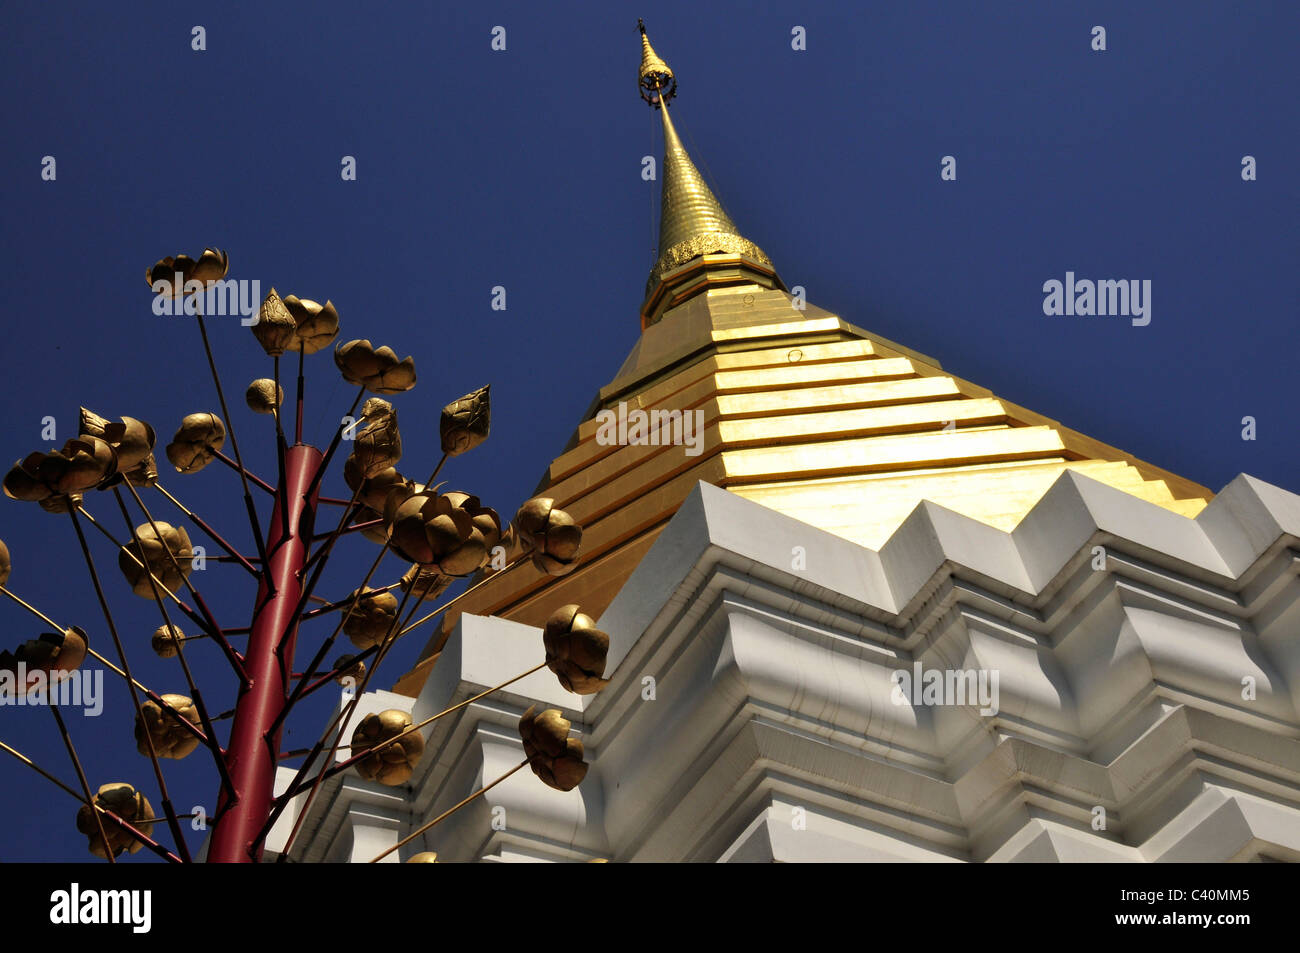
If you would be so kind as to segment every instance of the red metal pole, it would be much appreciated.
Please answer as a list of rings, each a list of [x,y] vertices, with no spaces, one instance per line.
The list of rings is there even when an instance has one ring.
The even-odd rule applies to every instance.
[[[285,451],[285,480],[276,493],[267,546],[267,563],[259,586],[245,664],[249,682],[239,693],[225,762],[239,798],[233,801],[223,789],[207,858],[214,863],[247,863],[260,861],[261,844],[254,851],[251,846],[270,816],[275,772],[279,758],[280,732],[268,733],[286,704],[292,670],[297,621],[293,618],[303,588],[302,571],[313,530],[317,492],[307,498],[323,456],[317,448],[299,443]],[[281,510],[287,507],[288,521],[281,520]],[[283,645],[276,644],[284,633]]]

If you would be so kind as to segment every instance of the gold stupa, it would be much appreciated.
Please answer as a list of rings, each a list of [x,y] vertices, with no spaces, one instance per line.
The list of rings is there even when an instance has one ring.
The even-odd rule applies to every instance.
[[[666,107],[676,91],[675,75],[653,49],[642,28],[641,96],[661,113],[665,139],[659,255],[650,275],[641,312],[642,336],[610,383],[602,388],[566,449],[550,465],[538,488],[585,528],[580,566],[558,579],[525,565],[479,587],[446,615],[413,669],[396,682],[395,691],[417,695],[461,612],[504,617],[540,627],[557,607],[573,602],[595,618],[605,609],[698,481],[705,481],[865,546],[878,549],[923,499],[1005,530],[1012,530],[1064,470],[1070,469],[1191,518],[1214,496],[1209,490],[993,395],[990,391],[944,372],[938,361],[873,334],[811,304],[798,308],[763,251],[741,233],[691,162]],[[602,410],[629,415],[637,411],[703,413],[697,448],[660,440],[638,444],[602,440]]]

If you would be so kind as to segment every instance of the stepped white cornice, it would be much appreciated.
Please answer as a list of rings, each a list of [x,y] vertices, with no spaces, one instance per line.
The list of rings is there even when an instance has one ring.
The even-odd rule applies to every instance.
[[[356,778],[334,779],[314,807],[294,857],[364,860],[521,760],[516,719],[533,702],[564,708],[586,746],[593,769],[578,790],[559,794],[522,771],[438,827],[410,851],[433,849],[445,860],[1114,860],[1118,861],[1300,859],[1300,496],[1240,475],[1192,519],[1067,470],[1011,533],[923,502],[877,552],[702,482],[695,488],[598,622],[610,634],[609,687],[589,698],[567,694],[545,670],[435,723],[411,789],[384,789]],[[412,710],[418,720],[533,666],[543,655],[538,629],[499,619],[464,616]],[[891,672],[925,670],[997,672],[997,714],[980,715],[980,704],[895,704]],[[392,694],[362,708],[395,706]]]

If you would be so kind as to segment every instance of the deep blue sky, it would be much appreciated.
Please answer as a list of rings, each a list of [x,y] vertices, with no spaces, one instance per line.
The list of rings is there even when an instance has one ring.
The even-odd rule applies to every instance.
[[[818,306],[940,359],[949,371],[1217,491],[1240,471],[1299,490],[1295,401],[1297,148],[1295,37],[1300,34],[1300,6],[1248,3],[613,4],[246,4],[238,8],[9,2],[0,16],[4,146],[0,154],[0,292],[8,334],[0,455],[6,462],[41,448],[40,417],[57,417],[61,441],[75,432],[77,405],[150,419],[165,444],[185,413],[218,408],[191,322],[153,316],[144,271],[162,255],[227,248],[234,276],[337,305],[344,339],[364,337],[414,355],[421,383],[397,401],[407,452],[401,469],[418,478],[436,458],[436,413],[448,399],[493,383],[493,439],[443,472],[507,516],[528,493],[636,339],[659,187],[640,178],[641,156],[661,153],[656,120],[635,94],[638,13],[680,80],[676,124],[735,221]],[[0,535],[15,553],[11,588],[112,651],[67,519],[0,499]],[[76,803],[9,759],[0,762],[0,860],[80,860],[89,856],[73,826]],[[1043,316],[1041,284],[1070,270],[1082,277],[1151,279],[1154,320],[1142,329],[1120,319]],[[133,780],[158,801],[147,760],[135,753],[124,686],[111,679],[103,717],[69,716],[92,781]],[[246,458],[264,475],[274,472],[269,422],[242,410],[242,387],[270,367],[246,328],[212,318],[213,338]],[[141,678],[159,691],[181,690],[180,672],[147,650],[157,610],[127,592],[104,539],[94,549]],[[234,474],[219,467],[163,484],[236,538],[248,541]],[[0,709],[0,737],[74,779],[45,711]],[[309,359],[308,438],[323,441],[351,397],[326,352]],[[246,624],[251,593],[229,566],[200,580],[227,624]],[[199,753],[167,772],[177,805],[213,804],[214,777]],[[324,594],[345,595],[374,557],[371,544],[348,538]],[[214,708],[233,698],[219,654],[201,642],[192,654]],[[0,608],[7,647],[40,631],[7,600]],[[423,633],[395,652],[378,682],[387,687],[421,649]],[[295,723],[287,747],[307,746],[324,721],[319,705]],[[122,534],[110,495],[86,505]],[[940,182],[941,156],[957,156],[958,181]],[[1090,51],[1090,28],[1107,27],[1108,51]],[[1244,154],[1258,158],[1259,181],[1240,180]],[[340,180],[341,156],[356,156],[358,181]],[[508,311],[489,309],[492,286],[507,287]],[[42,156],[57,157],[57,182],[40,180]],[[507,27],[507,52],[490,51],[490,30]],[[807,51],[790,50],[793,25],[807,27]],[[207,51],[190,50],[194,24],[207,27]],[[1258,418],[1258,440],[1240,439],[1244,415]],[[336,470],[327,491],[346,493]],[[155,516],[176,516],[156,497]]]

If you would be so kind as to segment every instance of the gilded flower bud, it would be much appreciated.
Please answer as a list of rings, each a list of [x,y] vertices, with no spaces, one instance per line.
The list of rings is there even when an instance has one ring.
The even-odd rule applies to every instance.
[[[51,496],[52,492],[36,475],[36,466],[45,455],[38,452],[16,462],[6,475],[3,482],[3,489],[6,496],[19,501],[40,502]]]
[[[88,636],[81,628],[74,626],[57,633],[43,633],[35,639],[24,642],[12,653],[7,650],[0,651],[0,671],[9,672],[16,678],[25,672],[26,682],[16,687],[24,694],[41,687],[43,682],[59,682],[69,673],[78,669],[86,658],[88,646]]]
[[[409,780],[424,750],[424,739],[419,731],[412,731],[397,741],[373,752],[356,763],[357,772],[364,778],[389,786],[398,786]],[[399,735],[413,723],[409,714],[400,710],[391,709],[380,713],[371,713],[362,720],[352,736],[351,749],[353,755],[368,751]]]
[[[54,496],[74,495],[108,482],[117,472],[117,456],[111,445],[98,437],[86,435],[81,438],[68,440],[62,449],[46,453],[36,452],[17,462],[4,478],[4,493],[11,498],[26,501],[42,502]]]
[[[5,543],[0,539],[0,587],[4,586],[8,581],[11,571],[12,566],[10,553]]]
[[[155,630],[151,638],[151,647],[157,656],[164,659],[176,657],[183,649],[185,637],[183,632],[178,626],[165,624]]]
[[[245,400],[248,407],[256,413],[267,415],[272,414],[282,405],[284,398],[284,390],[271,378],[263,378],[252,381],[245,392]]]
[[[118,565],[135,593],[144,598],[154,599],[154,591],[151,584],[150,572],[161,587],[175,595],[192,570],[193,551],[190,539],[184,527],[174,527],[164,522],[142,524],[135,529],[138,542],[134,540],[119,550]],[[168,555],[168,550],[175,558],[175,563]]]
[[[575,605],[562,606],[546,622],[543,634],[547,665],[566,690],[582,695],[594,694],[610,683],[604,676],[610,638],[596,627],[594,621]]]
[[[437,863],[437,852],[431,851],[424,851],[412,855],[405,863]]]
[[[379,644],[385,639],[396,620],[398,609],[398,600],[389,592],[367,588],[363,592],[353,591],[349,597],[350,605],[341,610],[344,614],[343,630],[355,647],[363,650]]]
[[[352,340],[336,348],[334,354],[335,362],[347,382],[364,387],[372,393],[385,394],[395,394],[407,391],[414,387],[416,380],[413,358],[409,356],[400,360],[392,349],[386,346],[372,347],[370,340]]]
[[[354,687],[360,684],[365,677],[367,669],[364,661],[358,660],[352,654],[345,654],[336,659],[331,669],[337,672],[334,678],[335,682],[346,687],[350,684]]]
[[[283,304],[295,321],[296,327],[296,340],[293,350],[301,349],[304,354],[312,354],[328,346],[336,337],[339,327],[339,316],[332,303],[328,301],[323,305],[309,299],[300,299],[292,294],[283,298]]]
[[[113,476],[117,469],[117,454],[109,443],[99,438],[88,435],[67,441],[61,452],[48,454],[39,468],[42,477],[61,493],[81,492],[93,488]]]
[[[568,514],[556,507],[552,499],[538,497],[526,501],[517,512],[513,524],[521,543],[531,551],[534,565],[543,572],[554,576],[565,575],[576,566],[582,538],[582,529]]]
[[[405,558],[426,568],[435,568],[444,575],[461,576],[474,572],[488,561],[491,549],[500,540],[500,521],[495,511],[481,505],[477,497],[457,492],[439,495],[436,491],[404,492],[399,487],[390,493],[384,516],[389,526],[390,546]]]
[[[76,815],[76,829],[89,837],[89,849],[92,854],[106,860],[111,855],[115,857],[125,852],[134,854],[144,846],[143,842],[114,818],[101,813],[98,824],[95,817],[96,811],[84,803]],[[129,784],[119,782],[102,785],[92,799],[95,805],[114,814],[146,836],[151,836],[155,814],[148,800]],[[101,823],[105,837],[99,836]]]
[[[150,754],[149,740],[157,757],[180,760],[193,752],[201,742],[197,736],[178,723],[178,717],[197,727],[200,722],[198,711],[191,698],[178,694],[166,694],[159,697],[175,714],[167,713],[155,700],[147,699],[141,703],[140,712],[135,721],[134,735],[139,753],[146,756]]]
[[[391,404],[383,399],[376,397],[367,400],[362,408],[362,416],[367,421],[366,425],[355,433],[350,461],[353,468],[367,478],[373,477],[394,466],[401,460],[402,448],[396,413]]]
[[[168,256],[158,261],[147,273],[147,283],[164,297],[177,298],[188,294],[197,289],[184,287],[191,282],[198,282],[203,286],[226,277],[229,267],[228,255],[223,251],[207,247],[197,261],[186,255]]]
[[[442,451],[454,457],[473,449],[488,438],[490,427],[490,401],[489,384],[445,406],[441,413],[439,425]]]
[[[519,723],[519,730],[525,754],[534,773],[547,785],[561,791],[569,791],[576,787],[585,776],[588,766],[583,760],[584,751],[580,740],[567,736],[572,724],[558,709],[547,709],[538,714],[534,705],[524,714]]]
[[[355,456],[349,456],[344,465],[343,475],[346,483],[350,490],[357,494],[357,500],[371,510],[382,511],[386,503],[388,493],[394,487],[407,482],[394,467],[389,467],[367,478],[362,473],[360,464]]]
[[[262,303],[259,309],[257,322],[251,326],[253,334],[268,356],[277,357],[281,355],[287,350],[294,350],[297,346],[297,323],[273,287]]]
[[[227,430],[219,416],[209,412],[189,414],[184,418],[172,441],[165,449],[166,456],[179,473],[197,473],[208,465],[224,444]]]
[[[104,440],[112,447],[117,456],[117,467],[121,472],[130,471],[150,457],[155,444],[155,433],[150,424],[125,415],[118,421],[111,421],[81,406],[80,411],[80,427],[81,439],[91,436]]]
[[[109,443],[90,434],[67,442],[61,450],[53,450],[48,453],[34,452],[16,463],[5,476],[3,487],[6,495],[14,499],[41,503],[49,512],[65,512],[67,508],[65,497],[72,496],[79,498],[82,491],[110,483],[117,472],[117,455]]]

